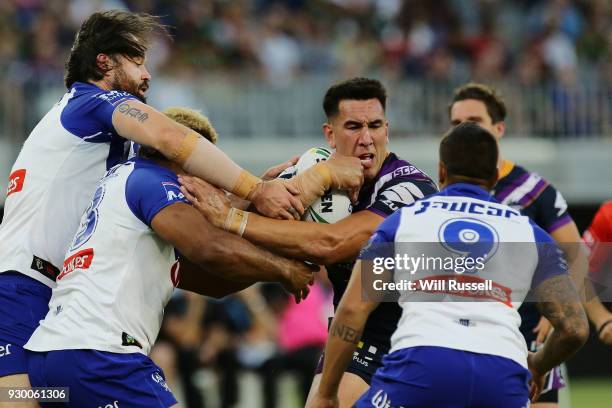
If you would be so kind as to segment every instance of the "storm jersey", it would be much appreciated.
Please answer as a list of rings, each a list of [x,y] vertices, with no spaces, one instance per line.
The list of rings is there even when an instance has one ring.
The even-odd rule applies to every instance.
[[[77,228],[80,217],[87,206],[96,184],[108,169],[125,160],[129,144],[115,132],[112,122],[113,110],[122,102],[134,98],[131,94],[119,91],[105,91],[91,84],[77,82],[43,118],[34,129],[26,141],[11,171],[5,205],[4,219],[0,227],[0,272],[12,270],[17,271],[52,287],[63,261],[69,242]]]
[[[367,210],[386,218],[402,207],[412,204],[417,200],[435,193],[439,190],[430,177],[408,162],[397,157],[394,153],[390,153],[383,163],[380,171],[374,180],[363,187],[359,193],[358,202],[353,208],[353,212]],[[373,343],[383,349],[388,349],[390,336],[394,331],[401,312],[400,308],[394,303],[383,303],[374,310],[367,321],[362,338],[366,343]],[[329,278],[333,286],[334,298],[333,296],[334,309],[337,307],[346,289],[355,262],[334,264],[326,266]]]
[[[39,352],[72,349],[89,349],[118,353],[139,353],[148,354],[159,332],[164,309],[178,281],[178,263],[175,249],[155,234],[149,225],[156,214],[167,206],[179,202],[187,202],[180,191],[177,176],[169,170],[143,158],[137,158],[112,168],[100,182],[70,246],[49,305],[49,311],[26,345],[26,349]]]
[[[561,193],[554,188],[550,183],[537,174],[527,170],[505,159],[500,173],[500,177],[492,192],[493,196],[501,203],[517,209],[530,218],[549,234],[572,221],[567,204]],[[521,329],[530,347],[537,335],[531,331],[539,322],[540,314],[533,303],[526,303],[519,312],[522,318]]]
[[[527,367],[527,348],[519,330],[520,318],[517,310],[528,293],[528,289],[553,276],[567,273],[567,266],[558,247],[547,233],[518,211],[499,203],[480,187],[458,182],[446,188],[440,193],[423,199],[412,205],[402,209],[386,219],[380,226],[360,255],[360,259],[371,260],[385,252],[384,246],[393,243],[389,255],[419,254],[438,259],[456,259],[476,252],[484,259],[482,268],[475,268],[467,272],[452,268],[447,275],[440,275],[436,267],[426,267],[416,273],[396,267],[394,277],[396,283],[412,280],[418,289],[420,281],[435,279],[447,282],[427,289],[425,296],[423,286],[416,300],[418,290],[403,290],[400,299],[403,312],[391,340],[392,351],[421,346],[435,346],[505,357]],[[460,277],[463,281],[484,283],[488,280],[492,281],[490,290],[454,289],[449,282]],[[503,243],[522,243],[517,245]]]

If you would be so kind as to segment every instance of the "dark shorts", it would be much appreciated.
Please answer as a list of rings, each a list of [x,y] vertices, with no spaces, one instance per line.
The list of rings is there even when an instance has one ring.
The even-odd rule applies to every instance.
[[[23,274],[11,271],[0,273],[0,377],[11,375],[27,373],[27,364],[23,346],[29,339],[41,320],[46,316],[51,295],[51,288]]]
[[[148,357],[140,353],[130,353],[126,354],[105,352],[93,350],[61,350],[45,352],[34,352],[26,350],[30,381],[33,387],[69,387],[69,403],[41,403],[42,408],[120,407],[143,408],[166,408],[176,404],[176,400],[166,383],[163,371]]]
[[[385,354],[388,353],[388,347],[370,343],[366,340],[364,341],[360,341],[356,350],[353,355],[352,359],[345,371],[356,375],[363,379],[369,386],[375,373],[382,365],[382,361]],[[322,373],[324,360],[324,352],[319,359],[315,372],[316,375]]]
[[[362,408],[382,407],[389,408],[439,408],[460,407],[483,408],[523,408],[529,406],[529,393],[528,382],[531,376],[528,370],[514,361],[503,357],[439,347],[422,346],[398,350],[384,357],[384,365],[373,378],[370,389],[356,402],[355,407]]]

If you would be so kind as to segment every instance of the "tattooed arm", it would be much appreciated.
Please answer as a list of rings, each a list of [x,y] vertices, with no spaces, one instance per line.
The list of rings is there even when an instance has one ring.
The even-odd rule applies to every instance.
[[[274,218],[294,219],[290,211],[293,207],[299,215],[305,211],[300,200],[289,191],[287,185],[280,180],[262,181],[239,166],[215,145],[191,129],[173,120],[150,106],[135,100],[128,100],[118,105],[113,112],[112,123],[118,135],[143,145],[150,146],[161,153],[168,159],[178,164],[189,173],[252,202],[261,214]]]
[[[378,302],[362,300],[361,267],[362,261],[356,261],[348,286],[336,311],[331,327],[325,351],[324,367],[316,401],[315,407],[322,406],[334,406],[322,404],[321,401],[335,399],[340,381],[345,370],[359,341],[364,327],[370,313],[378,306]]]
[[[542,349],[529,355],[528,362],[535,382],[540,379],[540,385],[534,383],[536,390],[532,389],[532,396],[540,393],[543,377],[547,372],[567,359],[577,351],[586,342],[589,332],[588,322],[577,292],[569,276],[564,273],[545,280],[536,287],[534,294],[538,303],[538,308],[544,317],[550,321],[554,330],[547,338]]]

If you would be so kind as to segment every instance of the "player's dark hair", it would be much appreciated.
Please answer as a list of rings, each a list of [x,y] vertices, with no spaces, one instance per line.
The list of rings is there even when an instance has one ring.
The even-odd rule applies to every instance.
[[[361,100],[378,99],[384,111],[386,108],[387,93],[385,88],[379,80],[360,77],[356,77],[333,85],[327,90],[323,100],[323,109],[328,119],[339,113],[339,105],[342,100]]]
[[[484,103],[488,113],[492,120],[493,125],[494,124],[505,120],[507,112],[505,104],[501,95],[493,88],[485,85],[473,82],[470,82],[454,90],[452,102],[449,106],[449,115],[454,103],[460,101],[470,99],[478,100]]]
[[[497,175],[498,153],[498,145],[493,135],[485,129],[473,122],[464,122],[447,132],[440,143],[439,152],[440,161],[445,165],[448,178],[471,179],[482,182],[488,182],[494,179]]]
[[[65,84],[68,89],[76,82],[85,82],[91,80],[101,80],[106,71],[97,65],[97,54],[106,54],[112,58],[118,55],[122,55],[128,58],[143,58],[148,47],[151,34],[155,31],[166,33],[165,26],[160,23],[158,17],[145,14],[141,14],[118,10],[97,12],[88,17],[79,29],[65,65],[66,70],[65,79]]]

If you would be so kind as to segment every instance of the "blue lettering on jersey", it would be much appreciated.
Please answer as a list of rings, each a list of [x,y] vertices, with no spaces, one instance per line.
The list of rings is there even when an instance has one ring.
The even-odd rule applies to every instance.
[[[509,218],[521,216],[519,211],[503,206],[496,205],[496,203],[463,202],[455,202],[451,203],[443,201],[436,201],[434,197],[430,199],[425,199],[417,202],[418,208],[415,212],[415,214],[421,214],[431,209],[440,209],[452,212],[464,213],[466,214],[487,215]]]

